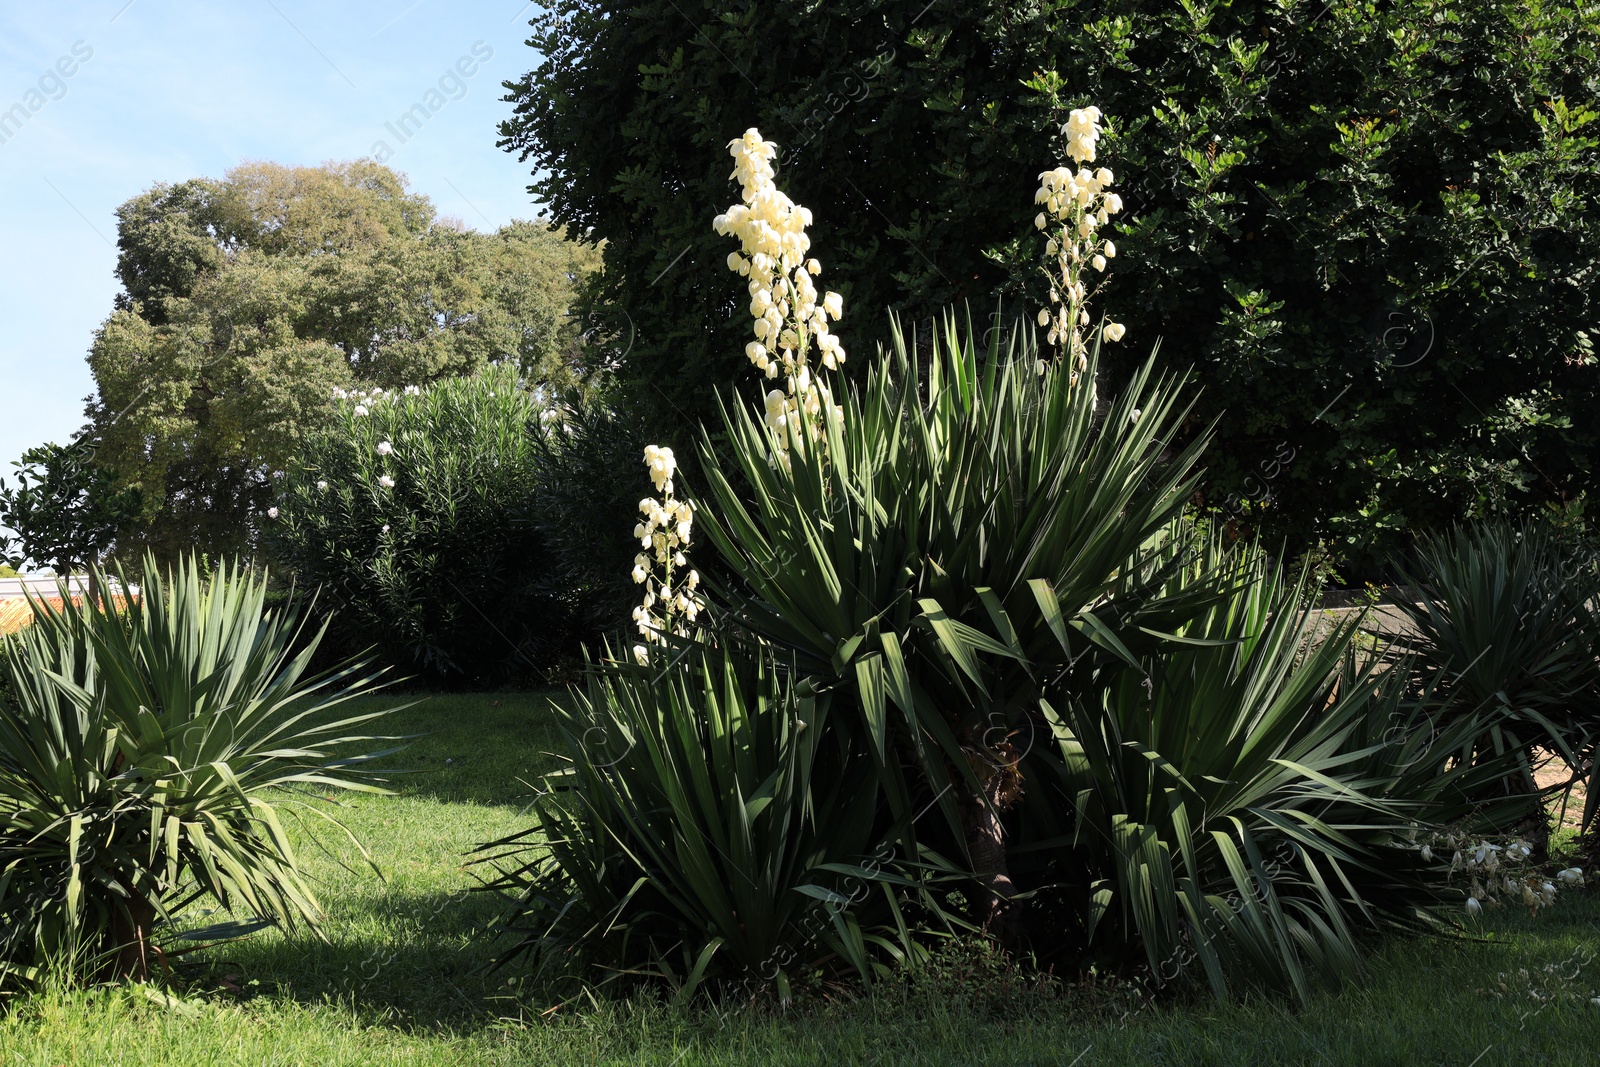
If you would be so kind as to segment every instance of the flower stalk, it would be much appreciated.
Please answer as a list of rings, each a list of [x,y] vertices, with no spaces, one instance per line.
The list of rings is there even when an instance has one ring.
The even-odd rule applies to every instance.
[[[1049,281],[1051,306],[1039,310],[1037,324],[1048,329],[1047,343],[1062,350],[1069,361],[1073,384],[1087,367],[1089,314],[1085,306],[1101,284],[1088,272],[1103,273],[1117,253],[1115,243],[1104,235],[1105,228],[1123,206],[1119,194],[1109,191],[1115,176],[1107,167],[1090,170],[1086,165],[1095,162],[1101,130],[1099,108],[1073,109],[1063,130],[1067,138],[1067,154],[1079,166],[1076,171],[1064,166],[1040,174],[1034,202],[1043,208],[1035,219],[1035,227],[1046,235],[1047,277]],[[1115,342],[1124,337],[1125,327],[1113,321],[1101,327],[1101,340]],[[1041,358],[1036,368],[1043,375],[1046,362]]]

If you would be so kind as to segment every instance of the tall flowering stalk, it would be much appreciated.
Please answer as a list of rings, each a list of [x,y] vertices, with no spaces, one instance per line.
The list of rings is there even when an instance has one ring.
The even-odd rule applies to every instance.
[[[634,659],[642,665],[648,662],[650,644],[664,642],[668,634],[686,638],[703,604],[697,592],[700,580],[697,571],[689,568],[683,551],[692,541],[693,511],[690,503],[675,499],[673,478],[677,465],[671,449],[650,444],[645,450],[645,462],[659,498],[647,497],[638,505],[645,519],[635,527],[634,534],[643,550],[636,556],[632,576],[635,583],[645,586],[642,602],[632,614],[644,642],[633,647]]]
[[[1111,217],[1122,209],[1121,196],[1109,191],[1115,176],[1105,167],[1091,171],[1086,165],[1095,162],[1101,114],[1097,107],[1072,110],[1065,128],[1068,155],[1078,166],[1076,172],[1065,166],[1041,173],[1035,203],[1045,208],[1035,217],[1035,227],[1047,235],[1046,253],[1053,269],[1048,269],[1051,305],[1038,312],[1038,325],[1049,328],[1048,343],[1064,349],[1072,367],[1072,382],[1087,367],[1088,345],[1085,330],[1091,320],[1085,305],[1098,287],[1097,281],[1091,289],[1088,268],[1101,273],[1116,254],[1116,244],[1102,234]],[[1105,341],[1119,341],[1126,331],[1120,323],[1105,324],[1101,334]],[[1041,359],[1037,368],[1043,373],[1045,362]]]
[[[811,364],[813,354],[827,370],[836,370],[846,359],[843,347],[827,325],[842,316],[842,297],[836,292],[819,293],[812,279],[822,271],[819,261],[807,257],[811,241],[805,231],[813,215],[777,188],[772,163],[777,147],[752,128],[727,145],[736,165],[729,177],[741,183],[742,201],[714,218],[717,233],[738,236],[742,250],[728,254],[728,268],[748,278],[754,338],[745,348],[751,363],[769,380],[783,379],[783,388],[771,388],[764,397],[765,419],[775,430],[780,459],[793,439],[801,449],[807,441],[824,441],[828,420],[842,421],[843,411]],[[672,478],[676,465],[671,449],[653,445],[645,449],[645,462],[661,499],[645,498],[639,505],[645,519],[634,530],[644,551],[636,556],[632,579],[645,587],[643,599],[632,615],[645,642],[632,647],[636,661],[647,663],[650,644],[664,641],[667,633],[685,637],[703,605],[698,594],[699,577],[683,554],[692,539],[692,505],[674,498]],[[675,585],[674,574],[687,569],[686,577]]]
[[[772,162],[778,147],[753,128],[727,146],[736,164],[730,176],[742,185],[741,201],[714,219],[716,233],[738,237],[742,249],[727,256],[729,269],[747,278],[754,338],[745,348],[749,360],[768,379],[783,378],[783,388],[770,389],[764,400],[766,423],[780,430],[805,430],[795,440],[822,440],[827,419],[842,419],[843,413],[811,364],[813,352],[823,367],[833,371],[846,360],[843,347],[827,326],[842,316],[842,296],[832,291],[820,297],[812,278],[821,272],[820,262],[807,256],[811,242],[804,229],[813,221],[811,211],[795,203],[775,185]],[[778,434],[778,448],[787,448],[788,433]]]

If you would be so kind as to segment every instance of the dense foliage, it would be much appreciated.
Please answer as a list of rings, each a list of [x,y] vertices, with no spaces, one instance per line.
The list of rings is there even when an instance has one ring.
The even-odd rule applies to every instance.
[[[402,177],[368,160],[310,169],[259,163],[234,168],[222,181],[202,179],[154,187],[119,208],[119,275],[126,290],[96,336],[88,359],[98,387],[89,412],[101,445],[98,459],[144,490],[147,520],[134,533],[165,559],[193,548],[215,554],[252,549],[272,493],[269,474],[290,464],[302,441],[330,417],[334,389],[377,386],[392,389],[475,372],[492,361],[513,361],[533,378],[569,385],[576,371],[579,337],[566,308],[597,254],[542,223],[514,222],[489,235],[466,230],[458,221],[438,220],[428,198],[408,191]]]
[[[573,706],[557,712],[572,770],[556,775],[534,806],[535,822],[527,831],[482,847],[502,869],[490,885],[511,896],[506,927],[518,936],[508,956],[532,955],[547,975],[559,976],[575,964],[634,972],[644,967],[692,992],[705,977],[743,977],[750,992],[773,983],[783,996],[829,958],[840,959],[869,985],[887,955],[908,962],[920,953],[889,882],[900,881],[885,866],[895,854],[869,796],[875,791],[872,760],[830,723],[832,700],[758,648],[726,641],[719,646],[679,650],[687,669],[672,671],[623,662],[595,668]]]
[[[1450,762],[1483,728],[1471,709],[1441,724],[1382,658],[1355,654],[1353,620],[1306,649],[1319,620],[1304,582],[1290,581],[1257,550],[1221,548],[1182,520],[1203,441],[1169,447],[1187,413],[1181,382],[1144,370],[1096,414],[1093,354],[1084,377],[1058,362],[1040,372],[1026,335],[979,344],[981,329],[947,322],[919,365],[901,334],[818,441],[754,416],[739,402],[725,414],[726,452],[705,436],[695,519],[728,578],[712,581],[712,622],[694,640],[671,638],[595,668],[587,699],[565,717],[573,766],[535,806],[548,849],[533,843],[498,885],[515,896],[507,925],[547,961],[590,961],[629,975],[662,974],[683,985],[785,990],[797,973],[872,970],[919,954],[918,930],[971,926],[1066,973],[1093,965],[1227,991],[1260,987],[1307,996],[1318,980],[1356,974],[1367,933],[1428,928],[1465,898],[1417,838],[1436,827],[1493,827],[1508,808],[1480,802],[1504,761]],[[947,892],[960,886],[968,901],[952,912]],[[806,829],[841,821],[813,841]]]
[[[17,483],[14,489],[0,477],[0,525],[14,531],[12,538],[0,533],[0,558],[13,567],[28,565],[50,568],[62,575],[98,565],[115,545],[120,533],[140,514],[142,506],[139,489],[120,487],[116,473],[94,462],[94,449],[85,439],[63,446],[52,443],[30,449],[15,463]]]
[[[1522,812],[1528,836],[1543,843],[1548,830],[1544,811],[1535,796],[1534,773],[1536,762],[1553,757],[1575,777],[1589,779],[1583,824],[1591,823],[1600,802],[1600,769],[1594,759],[1600,736],[1600,557],[1537,524],[1519,526],[1501,523],[1462,527],[1422,538],[1409,578],[1413,595],[1399,601],[1411,624],[1403,643],[1438,671],[1442,681],[1438,695],[1460,708],[1476,709],[1486,727],[1462,753],[1464,761],[1515,757],[1506,780],[1495,784],[1494,793],[1526,796]]]
[[[625,534],[638,517],[638,484],[633,472],[647,440],[639,414],[609,391],[574,390],[557,403],[547,432],[535,434],[532,442],[537,461],[537,505],[529,517],[542,536],[552,564],[551,579],[574,599],[583,631],[591,639],[614,632],[627,617],[635,592],[627,572],[637,547]]]
[[[860,365],[888,332],[884,307],[918,319],[963,299],[984,314],[1003,293],[1030,315],[1045,293],[1027,246],[1034,174],[1056,159],[1050,128],[1088,100],[1111,116],[1105,154],[1126,204],[1105,309],[1128,326],[1128,343],[1193,369],[1204,390],[1191,431],[1218,416],[1205,498],[1229,517],[1305,545],[1325,540],[1341,560],[1369,561],[1403,539],[1402,530],[1469,515],[1576,505],[1596,488],[1599,376],[1593,345],[1600,277],[1600,137],[1592,102],[1600,91],[1600,14],[1593,5],[1499,0],[1394,4],[1081,2],[950,4],[881,0],[823,9],[789,0],[561,0],[532,21],[540,65],[513,86],[503,143],[534,165],[536,191],[561,225],[606,241],[606,269],[587,308],[592,328],[630,337],[619,371],[659,416],[660,431],[712,414],[711,395],[739,363],[741,284],[722,267],[728,249],[708,230],[708,205],[723,203],[727,163],[704,149],[757,124],[783,146],[782,162],[795,198],[820,208],[814,235],[855,319],[842,336]]]
[[[39,609],[34,623],[3,639],[4,702],[0,702],[0,990],[60,967],[77,977],[142,977],[153,971],[162,941],[170,945],[186,908],[205,899],[235,911],[234,933],[258,924],[317,925],[321,912],[284,833],[279,808],[319,812],[315,800],[338,788],[372,790],[350,745],[374,739],[355,735],[382,712],[342,717],[329,711],[373,682],[355,666],[315,677],[305,671],[321,634],[305,631],[297,611],[281,613],[264,608],[265,580],[228,566],[206,579],[192,558],[165,574],[150,560],[138,597]],[[319,796],[297,796],[292,791],[310,788]]]
[[[522,385],[515,367],[503,366],[415,390],[343,397],[328,428],[306,441],[302,454],[277,485],[277,504],[262,514],[269,549],[300,585],[320,590],[321,603],[332,610],[333,638],[349,652],[374,645],[386,661],[434,681],[494,683],[542,669],[559,653],[572,651],[576,597],[556,581],[554,562],[539,527],[539,440],[550,407]]]

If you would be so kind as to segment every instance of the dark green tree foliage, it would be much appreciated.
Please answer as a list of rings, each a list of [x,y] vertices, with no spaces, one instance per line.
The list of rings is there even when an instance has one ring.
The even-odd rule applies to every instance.
[[[84,441],[63,446],[52,443],[29,449],[16,464],[18,483],[14,489],[0,477],[0,524],[14,532],[14,536],[0,542],[0,559],[13,568],[30,563],[51,568],[63,575],[99,564],[115,543],[119,531],[142,510],[139,490],[118,488],[116,474],[94,463],[93,448]]]
[[[1342,559],[1372,559],[1402,527],[1573,502],[1596,489],[1596,282],[1600,280],[1600,139],[1591,102],[1600,90],[1600,12],[1594,5],[1498,0],[1393,4],[1076,2],[954,4],[880,0],[821,8],[788,0],[562,0],[532,22],[541,65],[510,87],[516,115],[502,125],[504,145],[535,165],[535,191],[562,225],[609,243],[587,310],[590,325],[633,340],[619,360],[623,378],[657,407],[663,430],[711,412],[713,388],[743,374],[744,290],[709,222],[735,195],[722,145],[751,125],[779,143],[782,186],[816,213],[813,246],[847,305],[841,335],[859,368],[886,334],[886,307],[920,317],[953,300],[1034,310],[1042,293],[1032,195],[1038,172],[1062,160],[1052,133],[1070,107],[1094,103],[1108,115],[1107,164],[1127,205],[1102,309],[1128,325],[1125,366],[1161,339],[1164,358],[1194,368],[1206,390],[1196,424],[1220,414],[1206,499],[1237,520],[1307,543],[1325,539]]]

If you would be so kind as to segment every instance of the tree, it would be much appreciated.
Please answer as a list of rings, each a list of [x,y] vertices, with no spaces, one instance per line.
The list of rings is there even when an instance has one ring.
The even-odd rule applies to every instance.
[[[81,439],[65,446],[50,443],[27,450],[16,464],[18,485],[13,489],[0,477],[0,524],[15,532],[4,547],[6,574],[31,563],[65,575],[97,567],[116,543],[118,534],[141,510],[140,492],[135,488],[119,488],[116,473],[94,463],[94,451],[87,441]]]
[[[1600,387],[1591,334],[1600,315],[1600,138],[1592,101],[1600,81],[1600,23],[1589,9],[1534,0],[1428,0],[1396,5],[1047,0],[1043,3],[926,4],[924,0],[874,0],[823,9],[793,0],[560,0],[532,21],[540,65],[511,85],[502,145],[534,165],[534,191],[561,225],[606,241],[605,270],[583,308],[589,326],[623,334],[619,376],[660,411],[662,430],[712,414],[716,386],[737,374],[746,337],[743,282],[724,268],[729,245],[710,231],[710,217],[734,196],[722,145],[753,125],[778,142],[789,191],[815,211],[814,246],[851,312],[841,333],[859,368],[887,332],[886,307],[921,320],[951,301],[1031,316],[1044,300],[1031,198],[1037,173],[1063,158],[1052,139],[1066,108],[1097,104],[1109,117],[1107,157],[1127,206],[1102,307],[1128,326],[1125,367],[1159,340],[1165,360],[1193,369],[1206,391],[1191,433],[1219,418],[1204,500],[1233,522],[1307,545],[1325,540],[1346,560],[1371,560],[1403,540],[1397,531],[1469,514],[1577,507],[1599,487],[1600,434],[1591,415]]]
[[[98,389],[88,411],[101,445],[99,458],[145,492],[146,512],[136,537],[167,561],[192,548],[215,555],[249,550],[273,495],[273,475],[289,465],[307,434],[331,419],[334,391],[362,384],[392,389],[470,374],[493,362],[510,361],[531,379],[565,389],[587,371],[568,306],[599,254],[542,222],[516,222],[488,235],[436,217],[428,197],[408,192],[402,176],[368,160],[309,168],[255,162],[232,170],[220,181],[203,179],[154,187],[119,209],[119,274],[125,289],[95,338],[88,358]]]

